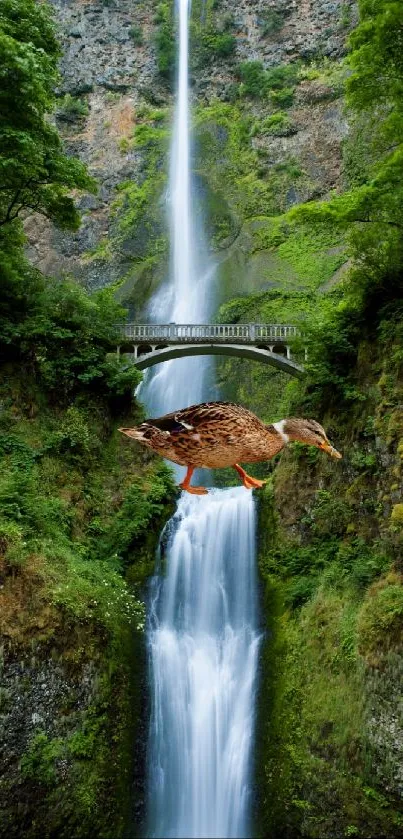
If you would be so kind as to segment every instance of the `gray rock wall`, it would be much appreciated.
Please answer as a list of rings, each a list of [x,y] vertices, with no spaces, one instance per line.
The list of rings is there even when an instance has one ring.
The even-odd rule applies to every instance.
[[[132,299],[133,287],[143,301],[164,275],[166,255],[152,267],[143,260],[153,254],[164,220],[155,202],[149,207],[148,220],[157,219],[154,231],[149,228],[140,254],[130,246],[122,246],[116,234],[119,213],[113,207],[121,185],[131,181],[141,184],[144,177],[144,154],[130,142],[144,103],[171,108],[172,98],[169,88],[158,73],[155,44],[158,25],[155,16],[157,4],[146,0],[52,0],[63,46],[61,93],[80,98],[88,106],[88,114],[75,120],[56,118],[69,153],[77,155],[86,162],[99,184],[97,196],[79,196],[78,203],[83,213],[82,227],[75,235],[57,231],[44,218],[30,217],[26,223],[29,257],[43,272],[60,276],[71,273],[92,290],[117,282],[123,283],[122,299]],[[267,67],[297,61],[337,62],[343,53],[347,33],[354,20],[355,0],[219,0],[214,3],[195,3],[192,8],[196,26],[213,26],[217,31],[229,31],[236,39],[235,53],[229,57],[200,63],[192,76],[194,105],[206,106],[218,99],[226,101],[239,81],[239,62],[259,60]],[[251,147],[259,154],[259,167],[270,174],[270,168],[290,158],[300,162],[305,175],[303,182],[288,185],[284,208],[339,187],[341,176],[341,142],[347,130],[342,104],[326,81],[304,80],[298,87],[294,103],[289,112],[293,130],[283,136],[258,136],[251,139]],[[268,111],[264,103],[244,99],[243,108],[254,118],[263,118]],[[203,160],[198,160],[198,170],[203,169]],[[140,40],[132,35],[141,32]]]

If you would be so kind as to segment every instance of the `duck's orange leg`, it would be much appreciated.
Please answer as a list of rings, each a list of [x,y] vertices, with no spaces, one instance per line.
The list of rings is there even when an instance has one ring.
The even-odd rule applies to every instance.
[[[252,477],[248,475],[242,467],[238,464],[234,464],[234,467],[242,479],[243,482],[243,486],[247,489],[261,488],[265,485],[266,481],[259,480]]]
[[[190,482],[194,471],[194,467],[188,466],[186,475],[183,481],[179,485],[183,490],[188,492],[191,494],[200,495],[204,495],[209,493],[206,488],[200,486],[198,487],[191,487]]]

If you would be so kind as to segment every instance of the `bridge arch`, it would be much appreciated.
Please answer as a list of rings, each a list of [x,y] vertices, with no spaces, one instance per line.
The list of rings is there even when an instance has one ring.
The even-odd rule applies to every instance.
[[[137,347],[137,356],[142,356],[150,354],[154,348],[150,345],[145,343],[143,344],[139,344]]]
[[[187,344],[171,345],[161,349],[156,349],[133,358],[133,362],[138,369],[143,370],[163,362],[183,357],[206,355],[216,355],[241,357],[267,364],[298,378],[303,377],[305,371],[303,367],[285,355],[273,352],[269,349],[265,349],[239,344],[212,344]],[[280,346],[287,350],[285,345]]]

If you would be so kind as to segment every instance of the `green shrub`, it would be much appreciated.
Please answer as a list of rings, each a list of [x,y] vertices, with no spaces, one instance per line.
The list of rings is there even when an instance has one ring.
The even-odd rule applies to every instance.
[[[347,28],[350,26],[352,18],[352,9],[348,3],[344,2],[341,6],[341,12],[339,21],[341,28]]]
[[[82,99],[74,97],[71,94],[67,93],[59,103],[56,113],[59,120],[69,122],[73,122],[85,118],[89,113],[89,108],[87,102]]]
[[[295,609],[301,606],[309,600],[317,587],[317,582],[314,576],[299,576],[288,584],[285,594],[285,604],[292,609]]]
[[[279,65],[268,69],[266,72],[266,81],[267,87],[271,90],[281,90],[296,84],[298,79],[299,68],[299,64],[295,63],[291,63],[289,64]]]
[[[61,738],[50,739],[44,732],[40,732],[33,737],[29,745],[27,752],[22,756],[20,767],[23,778],[41,783],[47,786],[53,786],[57,780],[56,762],[63,757],[63,742]]]
[[[239,65],[239,72],[242,84],[241,93],[252,98],[261,98],[264,96],[266,88],[266,73],[263,65],[261,61],[247,61],[249,62],[244,62]]]
[[[155,21],[158,25],[156,36],[156,41],[157,63],[159,73],[165,79],[171,81],[173,76],[176,60],[176,49],[173,20],[173,10],[170,4],[162,3],[157,8]]]
[[[221,21],[221,28],[222,32],[227,32],[231,30],[234,26],[235,24],[235,20],[234,16],[231,12],[227,12],[223,17]]]
[[[281,30],[284,24],[285,19],[284,14],[276,10],[270,9],[262,14],[262,36],[265,37],[272,34],[276,33]]]
[[[270,99],[272,103],[275,107],[286,108],[291,107],[293,103],[294,99],[294,88],[287,87],[282,90],[271,90],[270,95]]]
[[[142,29],[138,25],[134,25],[129,28],[129,34],[135,46],[141,46],[144,41]]]
[[[276,136],[288,136],[296,132],[296,130],[288,116],[284,113],[278,112],[264,119],[258,127],[258,134],[266,134]]]
[[[85,414],[74,406],[72,406],[67,409],[59,430],[54,434],[54,446],[60,451],[72,455],[77,458],[88,457],[88,455],[99,447],[99,443],[97,439],[91,432]]]
[[[236,39],[233,35],[225,33],[212,33],[202,37],[202,49],[203,57],[210,59],[226,58],[234,54],[236,46]]]
[[[266,70],[261,61],[248,61],[240,64],[238,69],[242,84],[241,91],[243,94],[252,98],[264,98],[270,95],[270,97],[275,104],[281,107],[286,107],[292,104],[293,98],[294,87],[298,80],[299,65],[295,64],[290,64],[280,65]]]

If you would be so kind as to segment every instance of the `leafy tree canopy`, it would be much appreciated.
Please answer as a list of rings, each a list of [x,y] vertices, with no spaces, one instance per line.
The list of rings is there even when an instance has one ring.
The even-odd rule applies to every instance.
[[[385,104],[391,117],[390,104],[394,102],[394,108],[403,113],[403,12],[400,0],[360,0],[360,23],[350,37],[350,54],[349,63],[353,72],[347,83],[348,100],[350,105],[358,111],[368,108],[373,108],[375,102],[378,108]]]
[[[17,218],[23,210],[40,212],[63,228],[76,229],[79,225],[79,215],[68,192],[73,189],[94,190],[95,185],[81,162],[64,154],[60,137],[48,117],[54,106],[54,88],[58,78],[57,63],[60,53],[49,8],[46,3],[38,3],[33,0],[2,0],[0,7],[0,227]]]

